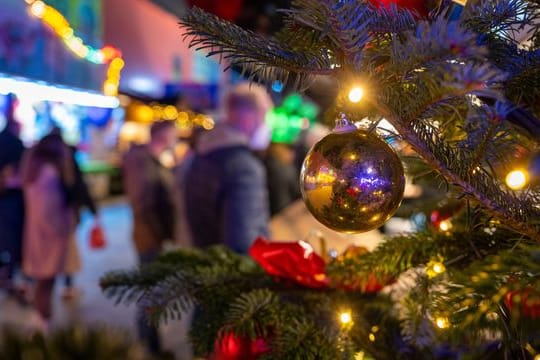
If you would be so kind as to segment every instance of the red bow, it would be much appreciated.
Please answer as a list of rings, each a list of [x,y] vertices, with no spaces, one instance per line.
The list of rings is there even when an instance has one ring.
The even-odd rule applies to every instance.
[[[310,244],[302,241],[298,242],[269,242],[262,238],[258,238],[250,248],[249,253],[265,270],[268,274],[291,280],[307,287],[314,288],[327,288],[329,284],[329,280],[325,273],[326,263],[318,254],[316,254]]]
[[[250,248],[249,253],[264,269],[269,274],[280,278],[289,280],[306,287],[320,289],[331,288],[331,280],[326,273],[326,264],[323,258],[317,254],[309,243],[303,241],[295,242],[274,242],[268,241],[262,238],[258,238]],[[365,293],[375,293],[380,291],[387,282],[381,283],[374,274],[370,274],[365,281],[360,281],[363,279],[356,279],[342,283],[332,284],[332,287],[339,288],[349,291],[359,291]]]

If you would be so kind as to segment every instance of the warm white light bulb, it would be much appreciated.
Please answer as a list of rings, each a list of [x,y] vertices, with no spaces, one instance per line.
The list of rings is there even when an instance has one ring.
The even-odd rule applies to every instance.
[[[525,170],[521,169],[517,169],[512,171],[508,173],[505,180],[508,187],[513,190],[518,190],[522,189],[527,185],[528,181],[528,172]]]
[[[444,317],[437,317],[435,321],[436,326],[441,329],[445,329],[449,327],[450,325],[448,318]]]
[[[350,324],[352,322],[352,318],[351,313],[347,311],[348,312],[342,312],[340,315],[340,322],[344,325]]]
[[[358,86],[356,86],[350,89],[348,96],[349,100],[353,103],[357,103],[362,99],[364,94],[364,90],[360,87]]]
[[[440,274],[444,272],[444,265],[440,264],[441,263],[437,263],[433,265],[433,271],[438,274]]]
[[[452,224],[450,220],[442,220],[439,225],[439,229],[444,232],[445,232],[449,231],[452,227]]]
[[[44,14],[46,9],[46,4],[39,0],[35,2],[30,6],[30,10],[31,14],[39,18],[43,17]]]

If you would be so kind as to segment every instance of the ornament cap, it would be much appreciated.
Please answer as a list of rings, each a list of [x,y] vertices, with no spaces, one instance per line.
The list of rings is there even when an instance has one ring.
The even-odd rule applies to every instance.
[[[344,113],[340,113],[339,117],[335,119],[335,126],[333,130],[333,132],[341,133],[342,132],[347,132],[357,130],[356,126],[350,122],[346,115]]]

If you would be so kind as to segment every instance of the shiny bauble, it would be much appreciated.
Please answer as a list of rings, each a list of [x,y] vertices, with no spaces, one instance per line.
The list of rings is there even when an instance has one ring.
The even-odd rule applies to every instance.
[[[402,201],[405,185],[404,170],[400,159],[391,147],[373,133],[348,127],[350,128],[335,130],[315,144],[304,160],[301,175],[301,188],[304,201],[312,214],[319,222],[333,230],[345,233],[361,233],[380,227],[394,214]]]

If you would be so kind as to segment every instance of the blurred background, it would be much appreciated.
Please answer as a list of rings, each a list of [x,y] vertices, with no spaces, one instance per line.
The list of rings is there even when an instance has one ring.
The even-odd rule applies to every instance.
[[[96,246],[89,240],[97,217],[84,210],[76,233],[82,261],[82,269],[74,278],[80,293],[75,299],[62,300],[60,296],[54,296],[53,326],[60,327],[75,324],[105,324],[110,327],[135,332],[135,311],[133,307],[116,306],[101,293],[98,279],[108,270],[133,268],[137,263],[132,241],[132,213],[125,199],[121,171],[121,159],[132,145],[149,142],[151,124],[157,121],[174,121],[179,141],[172,157],[160,159],[169,168],[181,165],[197,134],[212,130],[222,117],[223,97],[233,85],[244,80],[239,70],[223,71],[227,65],[206,57],[207,53],[189,48],[183,37],[185,30],[177,23],[188,7],[196,6],[264,36],[272,36],[281,26],[280,8],[288,8],[290,1],[285,0],[0,0],[0,131],[10,121],[15,123],[24,146],[29,149],[53,130],[60,133],[64,141],[75,149],[75,156],[92,198],[99,203],[99,220],[107,240],[107,246]],[[278,82],[267,88],[276,106],[266,114],[266,123],[271,131],[271,154],[277,159],[277,166],[266,163],[268,170],[280,175],[286,167],[292,176],[281,181],[293,182],[295,189],[285,202],[272,203],[273,188],[269,188],[273,219],[270,226],[273,238],[283,240],[309,239],[318,248],[323,237],[329,241],[323,247],[337,254],[352,242],[371,249],[381,240],[381,231],[376,230],[354,238],[333,232],[316,223],[299,199],[298,174],[303,158],[310,146],[330,130],[322,124],[324,114],[336,98],[337,86],[326,78],[319,78],[305,94],[294,93]],[[25,303],[23,297],[3,297],[0,304],[0,325],[30,326],[34,310]],[[191,359],[186,322],[172,322],[161,329],[165,346],[177,359]],[[407,215],[402,219],[393,219],[382,231],[390,232],[412,230],[419,219]],[[406,196],[418,197],[418,189],[411,188]],[[22,285],[26,280],[20,275]]]

